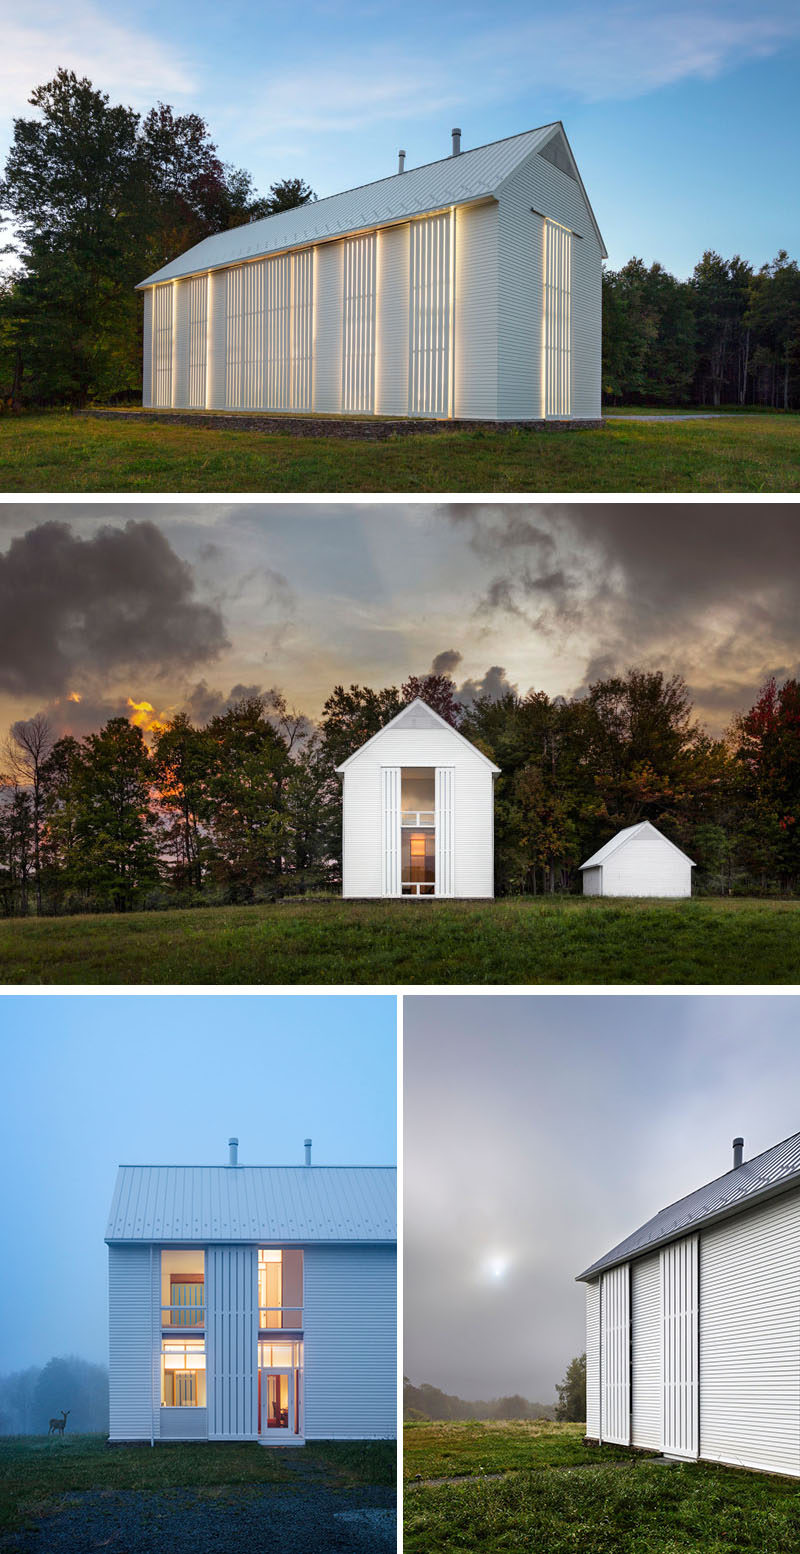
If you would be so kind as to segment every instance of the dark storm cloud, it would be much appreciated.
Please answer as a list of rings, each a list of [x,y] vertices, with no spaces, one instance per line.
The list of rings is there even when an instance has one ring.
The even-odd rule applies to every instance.
[[[508,680],[504,666],[490,666],[481,679],[467,678],[460,685],[456,684],[455,697],[465,707],[471,706],[479,697],[485,697],[492,701],[498,700],[509,691],[516,692],[518,687]],[[448,649],[434,656],[429,673],[453,676],[463,660],[463,654],[455,649]]]
[[[206,681],[202,679],[183,697],[183,705],[194,723],[201,726],[207,724],[214,717],[225,713],[242,700],[257,698],[265,694],[264,689],[258,684],[236,683],[227,695],[209,687]]]
[[[181,560],[159,529],[151,521],[130,521],[118,527],[106,526],[84,540],[64,521],[51,521],[31,528],[23,535],[12,540],[0,560],[0,689],[16,694],[59,695],[69,689],[73,676],[145,667],[158,673],[214,659],[228,643],[220,610],[198,600],[191,566]]]
[[[449,649],[437,654],[432,661],[430,672],[435,675],[453,675],[461,662],[463,657],[462,653],[454,649]]]

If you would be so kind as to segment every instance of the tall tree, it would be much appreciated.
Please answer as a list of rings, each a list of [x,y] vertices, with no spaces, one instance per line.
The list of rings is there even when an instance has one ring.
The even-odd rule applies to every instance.
[[[405,701],[395,686],[377,690],[353,684],[347,690],[341,685],[337,685],[324,704],[321,722],[321,729],[324,747],[332,768],[340,764],[402,710]]]
[[[97,900],[119,912],[129,910],[147,887],[158,880],[157,816],[151,802],[151,764],[141,729],[122,717],[112,718],[98,734],[91,734],[83,741],[77,780],[77,812],[75,826],[74,870],[81,885],[91,888]]]
[[[584,1353],[572,1359],[568,1366],[563,1381],[556,1386],[558,1401],[556,1408],[556,1419],[568,1422],[581,1422],[586,1420],[586,1354]]]
[[[31,719],[15,722],[11,728],[7,754],[15,782],[30,791],[32,809],[35,899],[38,916],[42,912],[41,846],[42,816],[42,777],[44,767],[53,745],[53,736],[47,717],[40,712]]]
[[[404,702],[408,704],[417,698],[421,699],[453,727],[458,727],[463,709],[462,704],[457,701],[455,694],[456,687],[451,677],[445,674],[430,673],[422,677],[412,676],[403,684],[401,691]]]

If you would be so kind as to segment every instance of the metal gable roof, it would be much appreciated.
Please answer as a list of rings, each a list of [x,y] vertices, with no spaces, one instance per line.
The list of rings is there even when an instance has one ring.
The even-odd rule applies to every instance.
[[[616,834],[593,855],[580,866],[581,870],[597,866],[603,863],[624,844],[635,837],[641,837],[651,834],[656,838],[675,850],[680,856],[688,861],[695,867],[695,865],[681,849],[648,821],[643,821],[633,826],[624,828]]]
[[[800,1132],[665,1208],[577,1277],[579,1282],[590,1280],[600,1273],[689,1233],[699,1227],[740,1212],[752,1204],[800,1184]]]
[[[490,767],[493,773],[499,774],[501,769],[495,765],[469,740],[443,718],[421,698],[417,697],[406,706],[385,725],[359,747],[336,768],[336,772],[343,772],[369,748],[383,737],[388,731],[404,725],[413,727],[430,726],[443,729],[460,741],[480,760]],[[423,709],[425,716],[425,723],[415,722],[413,715],[416,708]]]
[[[393,1167],[119,1166],[105,1239],[109,1242],[367,1242],[385,1243],[396,1241],[396,1173]]]
[[[502,183],[526,157],[544,145],[558,127],[556,123],[544,126],[352,189],[210,236],[151,274],[137,289],[286,250],[415,217],[444,208],[494,196]]]

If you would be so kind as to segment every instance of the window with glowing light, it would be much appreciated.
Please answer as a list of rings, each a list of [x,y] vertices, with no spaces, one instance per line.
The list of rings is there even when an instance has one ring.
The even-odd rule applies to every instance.
[[[302,1252],[295,1249],[285,1250],[273,1248],[261,1248],[258,1253],[258,1285],[259,1329],[300,1329],[302,1325],[302,1287],[303,1269]]]
[[[162,1328],[198,1329],[205,1326],[204,1250],[174,1249],[161,1251],[161,1288]]]
[[[571,371],[572,363],[571,340],[571,264],[573,235],[569,229],[546,218],[543,223],[543,344],[542,363],[544,416],[568,416],[571,412]]]
[[[161,1369],[162,1375],[161,1405],[165,1407],[206,1407],[206,1355],[204,1342],[196,1340],[181,1341],[170,1338],[162,1341]]]
[[[401,889],[403,894],[421,895],[435,893],[435,774],[432,768],[403,768],[401,772]]]

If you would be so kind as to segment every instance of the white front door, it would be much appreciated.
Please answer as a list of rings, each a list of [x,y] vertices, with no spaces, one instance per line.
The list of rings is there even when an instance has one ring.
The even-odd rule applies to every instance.
[[[299,1420],[296,1406],[295,1373],[292,1369],[277,1368],[263,1369],[259,1369],[259,1435],[268,1438],[299,1433]]]

